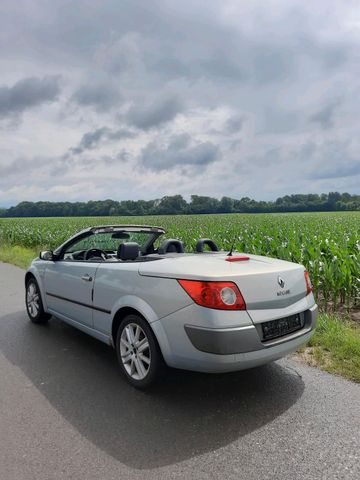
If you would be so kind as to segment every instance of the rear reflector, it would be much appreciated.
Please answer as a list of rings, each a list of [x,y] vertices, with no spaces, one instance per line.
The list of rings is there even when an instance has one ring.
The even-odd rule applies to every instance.
[[[305,283],[306,283],[307,295],[309,295],[313,290],[309,274],[307,271],[304,271]]]
[[[229,262],[235,262],[244,261],[248,261],[249,259],[249,257],[245,256],[228,256],[225,260]]]

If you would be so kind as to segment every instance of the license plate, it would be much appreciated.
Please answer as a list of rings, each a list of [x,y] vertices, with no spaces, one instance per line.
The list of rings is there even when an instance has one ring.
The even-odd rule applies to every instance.
[[[262,324],[263,340],[268,340],[280,337],[296,331],[304,327],[304,315],[297,314],[291,316],[263,323]]]

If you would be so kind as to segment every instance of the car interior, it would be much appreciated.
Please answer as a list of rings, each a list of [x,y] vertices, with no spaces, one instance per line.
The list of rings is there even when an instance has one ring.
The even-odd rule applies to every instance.
[[[174,256],[185,253],[183,242],[177,239],[165,239],[159,244],[158,240],[161,234],[155,234],[147,232],[133,232],[119,231],[114,233],[108,232],[95,234],[91,233],[79,239],[76,239],[64,246],[59,256],[61,260],[70,261],[113,262],[122,262],[135,261],[139,262],[159,260],[168,256]],[[197,241],[195,249],[195,253],[205,253],[218,252],[219,250],[215,243],[210,239],[204,238]]]

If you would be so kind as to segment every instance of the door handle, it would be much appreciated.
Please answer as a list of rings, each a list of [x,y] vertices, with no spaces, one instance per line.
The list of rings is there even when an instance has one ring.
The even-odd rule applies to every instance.
[[[86,274],[82,276],[81,275],[81,279],[85,281],[91,282],[92,281],[92,277],[90,275]]]

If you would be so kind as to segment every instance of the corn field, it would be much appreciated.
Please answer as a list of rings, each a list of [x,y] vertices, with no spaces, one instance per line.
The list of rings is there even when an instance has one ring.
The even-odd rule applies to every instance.
[[[136,217],[109,217],[97,218],[93,217],[73,218],[34,218],[0,219],[0,245],[17,245],[34,248],[53,249],[78,231],[89,226],[109,224],[142,224],[162,226],[166,229],[168,238],[178,238],[182,240],[187,251],[193,250],[197,239],[204,237],[211,238],[223,249],[230,249],[233,242],[237,251],[269,256],[301,263],[308,269],[312,280],[315,296],[325,310],[329,308],[336,309],[341,306],[348,309],[359,307],[360,291],[360,212],[343,212],[339,213],[271,214],[246,215],[240,214]]]

